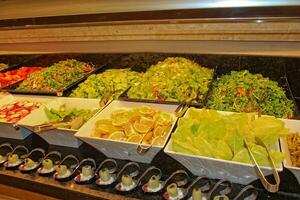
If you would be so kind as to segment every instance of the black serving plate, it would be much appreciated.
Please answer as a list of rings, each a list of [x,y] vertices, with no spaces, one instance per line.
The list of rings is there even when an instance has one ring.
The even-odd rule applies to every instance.
[[[29,62],[41,56],[39,55],[7,55],[3,56],[0,56],[0,63],[7,64],[9,67],[5,69],[0,70],[0,72],[4,72],[19,68],[19,67],[26,66],[28,62]]]
[[[43,66],[47,67],[62,60],[71,59],[76,59],[76,60],[85,62],[89,64],[95,68],[91,71],[92,72],[87,73],[82,77],[63,89],[62,91],[48,92],[50,91],[28,91],[16,90],[22,81],[16,83],[8,86],[2,89],[2,91],[11,92],[9,93],[16,94],[24,94],[37,95],[58,96],[68,96],[73,89],[80,83],[84,81],[92,74],[99,72],[102,68],[106,66],[107,65],[103,62],[105,61],[100,62],[94,57],[88,55],[66,54],[62,54],[64,55],[57,54],[59,55],[51,55],[41,56],[34,60],[31,60],[26,63],[27,66]]]
[[[217,66],[213,67],[213,75],[211,80],[208,85],[208,91],[204,94],[204,98],[199,100],[197,103],[182,102],[170,101],[158,100],[154,100],[138,98],[132,98],[128,97],[127,92],[131,89],[129,88],[124,92],[120,95],[119,100],[134,102],[154,103],[161,104],[168,104],[175,105],[186,104],[189,106],[200,108],[204,107],[208,97],[209,92],[210,92],[212,87],[212,83],[215,81],[216,77]],[[201,63],[197,63],[200,64],[201,66]]]

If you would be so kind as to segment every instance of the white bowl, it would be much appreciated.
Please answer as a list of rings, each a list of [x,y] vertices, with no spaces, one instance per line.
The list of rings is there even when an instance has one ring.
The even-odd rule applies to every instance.
[[[0,121],[0,137],[14,139],[22,140],[26,138],[30,135],[33,133],[27,129],[21,128],[17,131],[14,127],[14,123],[12,123]],[[21,95],[7,95],[7,97],[5,97],[5,103],[1,102],[1,107],[2,107],[9,104],[18,102],[19,101],[23,101],[27,100],[31,102],[36,102],[45,104],[50,102],[54,98],[50,97],[39,96]],[[28,115],[22,119],[19,121],[21,121],[27,118],[30,118],[31,115],[37,112],[42,109],[43,109],[43,105],[41,105],[38,109],[34,110]]]
[[[166,140],[163,146],[153,146],[145,155],[141,155],[137,153],[138,144],[130,142],[124,141],[117,141],[108,139],[93,137],[91,135],[94,131],[94,127],[96,122],[100,119],[105,119],[110,118],[112,112],[117,109],[123,108],[128,109],[140,107],[146,105],[159,110],[163,112],[169,113],[173,118],[174,122],[170,131],[167,136],[168,139],[176,121],[176,118],[174,112],[177,107],[177,105],[158,104],[152,103],[132,102],[115,100],[99,113],[92,119],[87,122],[76,134],[75,136],[79,138],[85,142],[89,144],[100,151],[108,157],[113,158],[141,162],[146,163],[150,163],[158,152],[163,148],[167,141],[167,139]]]
[[[172,140],[170,139],[164,151],[167,154],[173,158],[178,161],[183,165],[196,176],[207,176],[214,179],[225,179],[235,183],[245,184],[249,184],[253,181],[258,179],[254,166],[254,164],[249,164],[232,161],[225,160],[202,156],[185,154],[184,153],[180,153],[173,151],[172,146]],[[272,174],[272,167],[260,167],[264,175],[268,175]],[[232,112],[217,111],[224,115],[231,114]],[[283,169],[282,165],[276,167],[278,171],[282,171]],[[275,149],[279,151],[279,143],[275,144]],[[188,110],[184,117],[188,114],[189,110]]]
[[[77,148],[83,143],[73,135],[77,132],[77,130],[62,128],[58,128],[53,130],[45,131],[38,133],[36,133],[48,143],[52,145],[63,146]],[[80,109],[89,109],[93,110],[95,109],[99,109],[99,99],[91,99],[75,98],[59,97],[44,106],[50,109],[51,108],[58,109],[64,103],[67,109],[75,108]],[[20,120],[18,123],[19,126],[22,126],[32,130],[33,126],[39,125],[48,122],[49,120],[43,108],[36,112],[31,114],[28,118]]]
[[[286,138],[280,138],[280,144],[282,152],[285,153],[286,157],[286,158],[283,163],[285,168],[286,168],[294,174],[297,179],[299,184],[300,184],[300,168],[298,167],[294,167],[292,164],[290,157],[290,153],[288,147]],[[291,131],[291,132],[298,133],[299,135],[300,129],[300,121],[298,120],[284,120],[283,118],[283,121],[285,121],[287,126]]]

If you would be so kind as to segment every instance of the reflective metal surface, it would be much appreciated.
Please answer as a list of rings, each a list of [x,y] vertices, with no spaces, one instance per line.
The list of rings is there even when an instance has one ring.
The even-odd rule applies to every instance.
[[[121,1],[117,0],[88,0],[90,1],[82,0],[71,0],[73,1],[59,0],[44,1],[36,0],[9,0],[11,1],[2,0],[0,3],[1,10],[0,15],[0,19],[9,19],[30,18],[35,17],[56,16],[69,15],[88,14],[111,13],[146,11],[168,10],[187,9],[219,8],[248,7],[275,6],[293,6],[300,5],[300,0],[145,0],[141,1],[133,0],[125,0]]]

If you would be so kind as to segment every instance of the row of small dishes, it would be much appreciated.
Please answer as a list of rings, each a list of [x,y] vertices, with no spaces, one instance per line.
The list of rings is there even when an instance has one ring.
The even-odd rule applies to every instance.
[[[44,150],[40,148],[36,148],[29,152],[27,148],[23,146],[17,146],[14,148],[8,143],[0,144],[0,166],[4,166],[8,170],[18,169],[23,173],[32,173],[37,171],[40,176],[53,176],[54,179],[61,182],[69,181],[72,179],[78,184],[89,184],[96,183],[97,186],[104,187],[114,187],[117,191],[125,193],[131,192],[136,189],[141,185],[144,193],[157,194],[161,194],[164,190],[163,197],[167,200],[188,198],[192,200],[211,199],[212,196],[215,199],[229,199],[228,196],[231,196],[232,186],[230,182],[225,180],[220,180],[214,184],[208,177],[197,177],[186,186],[190,179],[189,174],[183,170],[174,171],[166,180],[162,180],[162,172],[159,168],[152,166],[148,167],[140,176],[140,167],[138,163],[132,162],[127,162],[118,172],[118,165],[116,161],[112,159],[107,159],[101,162],[97,168],[95,160],[91,158],[86,158],[80,161],[76,157],[71,154],[66,156],[62,159],[60,152],[54,151],[45,154]],[[258,193],[253,186],[249,185],[241,190],[233,199],[237,199],[245,195],[253,200],[257,198]],[[147,181],[146,177],[150,177]]]
[[[97,113],[80,128],[74,136],[75,130],[60,128],[53,130],[42,132],[38,135],[45,139],[48,143],[56,145],[78,147],[83,141],[91,145],[106,155],[111,158],[124,159],[146,163],[150,163],[157,153],[165,146],[174,126],[176,123],[175,109],[179,106],[175,105],[119,101],[112,102],[101,111]],[[133,141],[124,140],[124,138],[104,137],[94,136],[97,131],[97,123],[101,125],[113,115],[117,116],[120,114],[117,126],[123,126],[132,123],[123,118],[129,113],[124,115],[125,111],[129,109],[143,108],[142,114],[154,116],[159,110],[171,116],[171,121],[166,120],[168,129],[165,129],[163,140],[160,144],[151,146],[151,143],[142,144],[142,146],[151,147],[144,155],[139,153],[137,150],[141,145],[139,143],[140,138]],[[245,184],[249,183],[257,178],[253,165],[216,158],[211,158],[206,156],[192,155],[185,153],[179,153],[173,150],[172,141],[171,139],[164,150],[164,151],[187,167],[193,174],[200,176],[209,174],[211,178],[226,179],[235,182]],[[17,124],[21,127],[21,131],[14,130],[11,123],[0,123],[16,133],[26,134],[30,134],[34,126],[45,123],[48,119],[46,114],[43,110],[45,107],[54,108],[63,104],[71,107],[95,109],[99,108],[99,100],[94,99],[58,98],[19,96],[8,96],[15,101],[25,99],[37,102],[46,102],[40,108],[35,110],[29,115],[21,120]],[[300,128],[299,121],[282,119],[286,128],[289,128],[291,132],[299,132]],[[291,170],[298,177],[299,169],[291,166],[287,158],[284,162],[285,166]],[[266,175],[271,173],[271,167],[263,167],[263,171]],[[115,132],[127,132],[123,129],[115,129],[114,134],[110,133],[110,135],[118,136],[123,134],[116,134]],[[289,155],[283,138],[282,141],[282,148],[283,152]],[[5,132],[0,131],[3,137],[11,137],[11,131]],[[133,131],[136,131],[136,127],[133,121]],[[277,169],[282,171],[282,164]],[[144,124],[138,124],[142,129]],[[228,115],[228,112],[220,112]],[[143,133],[145,137],[149,134]],[[151,135],[155,135],[153,130]],[[279,149],[278,144],[276,149]],[[2,130],[8,130],[7,128]],[[147,119],[145,122],[148,123]]]

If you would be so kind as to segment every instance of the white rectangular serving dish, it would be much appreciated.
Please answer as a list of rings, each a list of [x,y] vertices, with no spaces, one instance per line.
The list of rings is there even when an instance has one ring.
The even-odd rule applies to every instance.
[[[286,138],[280,138],[280,144],[282,152],[286,154],[286,158],[283,163],[285,168],[286,168],[294,174],[297,179],[299,184],[300,184],[300,169],[299,167],[295,167],[293,166],[290,158],[290,154],[287,143]],[[296,133],[300,134],[300,120],[287,120],[283,119],[283,120],[286,124],[287,128],[289,128],[292,133]]]
[[[53,130],[45,131],[38,133],[36,133],[48,143],[52,145],[63,146],[77,148],[83,143],[73,135],[77,132],[77,130],[61,128],[58,128]],[[52,109],[50,108],[58,109],[62,104],[66,104],[66,109],[74,108],[81,109],[99,109],[99,99],[92,99],[74,98],[60,97],[45,105],[47,108]],[[25,119],[25,118],[19,121],[17,125],[25,127],[28,129],[32,130],[33,126],[39,125],[48,122],[49,120],[43,108],[39,110],[39,111],[31,114],[31,116]]]
[[[14,139],[22,140],[28,137],[32,132],[23,128],[18,129],[17,131],[14,127],[14,123],[12,123],[0,121],[0,137]],[[1,102],[1,106],[0,108],[8,104],[15,103],[15,102],[27,100],[33,102],[37,102],[41,103],[46,104],[52,101],[53,97],[36,96],[26,95],[8,95],[5,99],[5,103]],[[28,115],[22,119],[19,121],[21,121],[29,117],[33,114],[37,112],[44,107],[43,106],[33,111]]]
[[[166,147],[165,146],[164,152],[179,162],[195,175],[200,176],[207,176],[214,179],[225,179],[235,183],[244,184],[248,184],[253,181],[258,179],[254,166],[254,164],[249,164],[219,159],[202,156],[192,155],[182,153],[174,152],[172,148],[172,140],[170,139]],[[272,168],[268,167],[260,167],[262,171],[266,176],[272,174]],[[233,113],[231,112],[218,111],[225,115]],[[282,165],[281,165],[276,169],[281,172],[283,169]],[[275,148],[276,150],[280,150],[278,143]],[[187,115],[190,110],[190,108],[186,113],[184,117]]]
[[[169,113],[173,117],[174,121],[170,130],[167,137],[169,137],[174,126],[176,121],[176,118],[174,113],[178,105],[157,104],[153,103],[134,102],[122,101],[115,100],[99,113],[92,119],[87,122],[76,134],[75,136],[79,138],[85,142],[89,144],[100,151],[108,157],[113,158],[127,160],[135,161],[145,163],[150,163],[159,151],[163,149],[167,141],[167,139],[161,147],[156,146],[152,146],[146,154],[142,155],[138,154],[137,151],[138,144],[130,142],[124,141],[117,141],[103,138],[91,137],[92,132],[93,134],[95,124],[97,120],[102,119],[110,118],[111,114],[114,110],[123,108],[128,109],[140,107],[146,105],[153,108],[158,109],[163,112]]]

